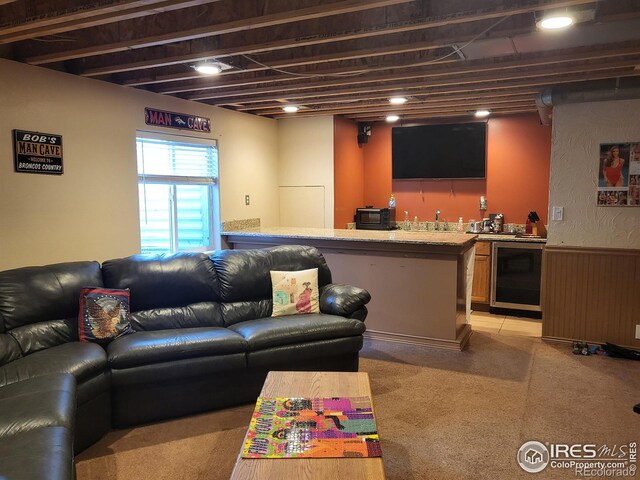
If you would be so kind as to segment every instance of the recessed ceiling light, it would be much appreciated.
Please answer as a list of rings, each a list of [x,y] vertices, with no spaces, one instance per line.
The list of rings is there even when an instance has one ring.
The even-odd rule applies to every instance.
[[[206,75],[214,75],[218,74],[222,71],[222,67],[220,63],[210,61],[206,60],[208,61],[203,61],[196,64],[193,68],[199,73]]]
[[[541,20],[537,24],[539,28],[546,30],[555,30],[562,29],[568,27],[574,23],[574,19],[570,16],[566,15],[554,15],[545,17]]]
[[[475,117],[482,118],[486,117],[490,115],[490,111],[488,110],[477,110],[475,113]]]
[[[294,113],[298,111],[300,107],[292,105],[287,105],[282,108],[284,112],[289,113]]]
[[[403,97],[392,97],[388,99],[390,103],[396,105],[401,105],[407,102],[407,98]]]
[[[387,115],[385,121],[391,123],[398,121],[400,117],[397,115],[391,114],[393,115]]]

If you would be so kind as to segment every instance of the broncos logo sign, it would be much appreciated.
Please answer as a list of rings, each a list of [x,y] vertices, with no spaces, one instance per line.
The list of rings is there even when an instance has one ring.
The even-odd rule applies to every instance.
[[[179,129],[206,132],[211,132],[211,122],[209,118],[202,117],[174,112],[157,110],[149,108],[145,108],[145,123],[148,125],[160,126]]]

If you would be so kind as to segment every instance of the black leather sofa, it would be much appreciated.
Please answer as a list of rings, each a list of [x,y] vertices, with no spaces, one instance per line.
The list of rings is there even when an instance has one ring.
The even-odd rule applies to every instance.
[[[73,452],[80,452],[103,436],[112,426],[117,428],[254,401],[269,370],[318,370],[357,371],[369,293],[360,288],[332,283],[331,274],[320,252],[313,247],[283,246],[260,250],[221,250],[210,256],[190,252],[166,256],[135,256],[103,262],[74,262],[0,272],[0,472],[0,478],[38,479],[73,479]],[[133,333],[116,338],[107,347],[78,341],[79,292],[84,287],[129,288]],[[317,268],[321,313],[272,318],[270,270],[299,270]]]

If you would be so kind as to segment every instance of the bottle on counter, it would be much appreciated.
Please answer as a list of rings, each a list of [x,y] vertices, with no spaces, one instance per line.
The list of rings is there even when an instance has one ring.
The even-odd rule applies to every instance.
[[[404,217],[403,228],[406,232],[407,231],[410,229],[409,217],[409,215],[408,211],[404,211]]]
[[[464,229],[463,217],[459,217],[459,219],[457,225],[457,232],[463,233]]]
[[[414,218],[412,226],[412,230],[417,231],[419,230],[419,226],[418,217],[416,216],[414,216]]]
[[[389,199],[388,206],[390,208],[396,208],[396,200],[394,194],[392,193]]]

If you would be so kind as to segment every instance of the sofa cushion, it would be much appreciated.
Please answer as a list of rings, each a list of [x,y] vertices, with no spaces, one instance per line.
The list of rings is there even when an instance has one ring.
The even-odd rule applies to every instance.
[[[26,325],[12,329],[10,334],[16,341],[19,345],[21,350],[26,355],[66,343],[78,340],[77,316],[73,318],[40,322]]]
[[[221,373],[230,371],[241,372],[245,370],[247,365],[246,352],[240,353],[182,359],[158,363],[112,370],[112,383],[114,391],[121,391],[127,388],[134,388],[139,385],[160,384],[189,382],[199,378],[218,378]]]
[[[108,357],[111,368],[120,369],[197,357],[215,356],[246,352],[246,342],[240,335],[225,328],[219,327],[209,327],[207,328],[191,328],[187,329],[140,332],[118,338],[111,343],[108,348]]]
[[[362,321],[337,316],[318,314],[310,314],[308,315],[296,315],[279,318],[262,318],[238,323],[228,328],[238,333],[247,341],[249,352],[279,346],[360,335],[366,330]]]
[[[73,431],[65,427],[58,426],[56,427],[45,427],[0,437],[0,478],[14,480],[31,480],[36,479],[59,480],[70,480],[74,479],[73,456]]]
[[[227,327],[237,323],[249,320],[253,320],[259,318],[270,317],[272,314],[272,303],[271,298],[261,300],[227,303],[222,303],[221,308],[224,324]]]
[[[218,279],[212,263],[204,253],[178,253],[170,255],[137,255],[126,258],[110,260],[103,263],[102,270],[104,286],[111,288],[130,289],[131,295],[131,312],[161,308],[174,308],[201,302],[218,302]]]
[[[78,299],[81,288],[88,286],[103,286],[99,263],[95,262],[71,262],[37,267],[26,267],[0,272],[0,334],[11,330],[20,346],[24,355],[72,340],[77,340]],[[13,330],[26,328],[29,335],[21,335]],[[29,328],[32,324],[38,327]]]
[[[96,344],[77,342],[71,342],[34,353],[0,367],[0,386],[17,382],[30,378],[59,373],[68,373],[73,375],[78,384],[100,374],[107,369],[106,353],[103,348]]]
[[[75,381],[72,375],[65,374],[38,377],[0,387],[0,437],[39,428],[53,426],[63,426],[72,430],[74,426],[76,399]]]
[[[363,337],[359,335],[304,343],[298,343],[280,346],[249,352],[247,356],[247,364],[249,369],[256,370],[316,370],[331,371],[335,370],[342,371],[348,370],[357,371],[358,353],[363,345]]]
[[[131,323],[132,327],[135,331],[152,330],[162,330],[180,328],[190,328],[203,327],[224,326],[220,303],[214,302],[201,302],[179,307],[174,307],[156,308],[149,310],[139,311],[131,314]]]
[[[219,250],[211,255],[219,280],[221,300],[225,303],[271,299],[272,294],[270,274],[270,270],[292,271],[318,268],[318,282],[319,288],[331,282],[331,273],[321,253],[316,248],[308,246],[292,246],[288,245],[252,250]]]
[[[272,286],[273,310],[272,317],[299,314],[320,313],[319,304],[318,281],[318,268],[295,271],[270,271]]]
[[[21,357],[22,353],[20,347],[18,343],[14,337],[8,334],[0,333],[0,366],[15,360]]]

